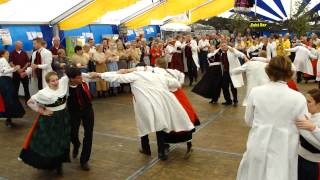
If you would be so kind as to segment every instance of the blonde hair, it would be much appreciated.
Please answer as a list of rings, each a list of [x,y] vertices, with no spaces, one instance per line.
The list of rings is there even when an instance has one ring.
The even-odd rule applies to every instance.
[[[160,57],[156,59],[156,66],[160,68],[167,69],[168,68],[168,64],[165,58],[164,57]]]
[[[284,56],[275,56],[277,57],[273,57],[266,68],[266,72],[270,79],[270,80],[275,82],[278,81],[286,81],[292,78],[293,74],[292,67],[292,63],[290,59],[288,57]]]
[[[49,82],[51,77],[54,76],[58,76],[56,72],[52,71],[50,72],[48,72],[45,76],[45,80],[48,84]]]
[[[63,49],[58,49],[57,54],[60,55],[63,53],[65,54],[65,50]]]
[[[261,50],[259,53],[259,57],[262,57],[267,58],[267,52],[265,50]]]

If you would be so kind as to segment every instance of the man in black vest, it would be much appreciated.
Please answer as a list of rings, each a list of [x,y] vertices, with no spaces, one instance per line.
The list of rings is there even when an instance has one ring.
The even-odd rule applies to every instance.
[[[92,100],[89,89],[87,83],[83,81],[81,73],[78,68],[71,68],[67,73],[70,80],[69,95],[67,102],[68,109],[70,113],[71,119],[71,141],[73,145],[73,158],[77,157],[79,152],[79,148],[81,144],[79,140],[79,131],[81,120],[84,128],[84,134],[83,145],[80,160],[80,164],[82,169],[89,172],[90,168],[88,162],[90,158],[92,146],[93,131],[94,123],[94,112],[92,106],[91,100]]]

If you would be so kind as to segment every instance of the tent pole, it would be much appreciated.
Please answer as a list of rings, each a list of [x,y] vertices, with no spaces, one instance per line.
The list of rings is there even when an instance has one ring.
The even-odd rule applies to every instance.
[[[79,10],[87,6],[97,0],[84,0],[82,1],[76,5],[66,11],[55,18],[49,22],[50,27],[51,26],[55,26],[53,25],[57,24],[62,21],[66,18],[77,12]]]
[[[291,19],[292,13],[292,0],[290,0],[290,10],[289,19]]]
[[[57,24],[52,27],[53,35],[54,36],[59,36],[59,26]]]
[[[257,0],[255,0],[255,17],[257,17]]]

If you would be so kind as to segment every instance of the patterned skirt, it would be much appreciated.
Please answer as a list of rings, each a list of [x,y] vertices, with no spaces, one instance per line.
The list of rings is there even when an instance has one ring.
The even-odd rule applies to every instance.
[[[52,116],[45,116],[39,115],[35,120],[27,136],[23,145],[23,148],[20,154],[20,159],[25,163],[36,168],[41,169],[54,169],[58,167],[65,162],[70,162],[70,156],[69,158],[70,148],[70,129],[71,129],[69,120],[70,120],[68,110],[64,109],[59,111],[55,111]]]

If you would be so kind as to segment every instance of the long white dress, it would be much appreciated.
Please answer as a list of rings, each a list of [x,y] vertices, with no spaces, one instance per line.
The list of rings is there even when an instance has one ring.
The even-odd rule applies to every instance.
[[[296,118],[301,118],[308,113],[306,99],[302,94],[291,89],[287,86],[286,82],[271,82],[269,83],[252,89],[248,98],[245,116],[245,121],[251,128],[247,143],[247,149],[242,158],[239,169],[238,168],[237,180],[297,180],[297,168],[299,136],[299,132],[295,124]]]
[[[243,106],[246,106],[247,104],[247,99],[252,88],[268,83],[270,80],[268,76],[265,71],[265,67],[267,66],[267,63],[262,62],[258,61],[249,61],[247,62],[241,66],[232,70],[231,69],[231,74],[240,74],[245,72],[246,74],[247,80],[246,97],[245,97],[243,102]]]
[[[233,85],[235,88],[239,88],[243,86],[244,84],[243,78],[242,74],[231,74],[232,69],[233,69],[237,68],[241,66],[239,59],[239,58],[243,58],[246,56],[243,53],[234,48],[233,47],[233,51],[229,50],[228,49],[227,54],[229,65],[229,69],[230,75]],[[229,48],[231,48],[230,46]]]
[[[33,52],[32,57],[32,62],[30,63],[34,64],[36,62],[34,62],[35,60],[37,51],[39,51],[41,56],[41,65],[38,65],[38,68],[42,70],[42,84],[44,89],[47,85],[46,81],[45,80],[45,76],[48,72],[52,71],[52,52],[44,48],[42,48],[38,50]],[[30,91],[31,96],[32,95],[37,93],[39,89],[38,88],[38,81],[36,77],[36,75],[32,74],[32,70],[30,67],[25,71],[29,74],[27,75],[31,75],[31,82],[29,87]]]
[[[169,78],[175,78],[180,83],[181,87],[184,83],[185,76],[184,73],[180,72],[179,70],[173,69],[164,69],[162,68],[149,66],[143,67],[142,68],[141,66],[136,68],[138,72],[139,71],[146,71],[158,73],[163,75]],[[175,92],[180,87],[171,87],[173,86],[169,87],[170,92]]]
[[[311,75],[315,74],[313,72],[312,62],[311,64],[310,58],[315,59],[317,59],[318,58],[309,51],[306,47],[300,46],[296,46],[296,47],[289,49],[284,49],[287,51],[292,52],[296,52],[296,55],[293,63],[294,63],[297,72],[301,72]]]
[[[197,68],[197,71],[200,67],[199,62],[198,52],[199,54],[199,49],[196,41],[195,40],[191,40],[190,44],[192,51],[192,57]]]
[[[316,49],[312,48],[311,51],[313,54],[313,55],[317,57],[317,68],[316,81],[320,81],[320,48]]]
[[[138,71],[127,74],[118,74],[114,72],[101,73],[101,78],[109,82],[130,83],[133,95],[133,102],[137,127],[139,136],[143,136],[156,131],[164,131],[168,133],[172,131],[180,132],[181,131],[189,131],[195,128],[189,119],[188,115],[174,95],[169,90],[169,88],[175,88],[180,87],[180,83],[175,78],[169,78],[164,75],[147,71]]]

